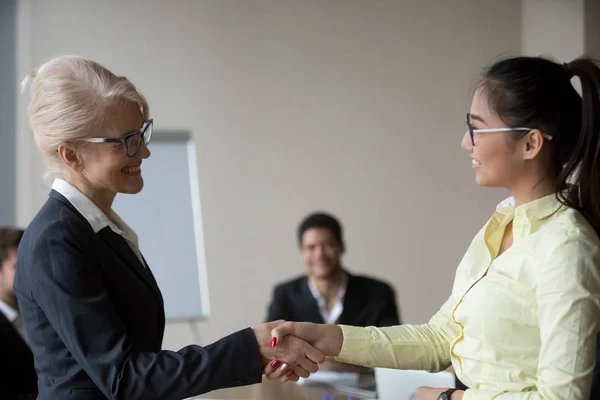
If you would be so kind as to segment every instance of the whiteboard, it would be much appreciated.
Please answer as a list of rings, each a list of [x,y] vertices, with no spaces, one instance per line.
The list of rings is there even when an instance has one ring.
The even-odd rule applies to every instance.
[[[195,147],[190,135],[184,132],[158,132],[154,131],[149,146],[152,155],[142,163],[142,174],[144,181],[144,188],[140,193],[133,195],[121,194],[117,195],[112,207],[119,215],[138,235],[140,249],[155,277],[164,299],[166,320],[196,320],[206,318],[209,314],[208,287],[198,179]]]

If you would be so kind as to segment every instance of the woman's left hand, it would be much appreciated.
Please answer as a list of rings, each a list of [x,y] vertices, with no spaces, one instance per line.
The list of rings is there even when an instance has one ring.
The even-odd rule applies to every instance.
[[[440,394],[449,389],[447,388],[439,388],[423,387],[419,387],[416,391],[414,396],[412,400],[437,400]],[[465,391],[454,391],[450,397],[450,400],[462,400]]]
[[[264,368],[264,373],[269,380],[277,380],[284,383],[289,381],[296,382],[300,379],[286,363],[282,363],[276,360],[271,363]]]

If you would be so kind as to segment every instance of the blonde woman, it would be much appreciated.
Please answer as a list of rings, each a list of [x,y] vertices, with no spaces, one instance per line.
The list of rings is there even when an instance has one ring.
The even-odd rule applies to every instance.
[[[56,176],[48,199],[26,230],[18,250],[18,264],[14,287],[33,353],[38,377],[39,400],[54,399],[182,399],[219,388],[258,383],[266,363],[283,370],[276,358],[285,362],[285,378],[294,379],[316,371],[318,362],[324,361],[324,355],[301,340],[284,340],[272,349],[270,331],[282,322],[276,322],[242,330],[205,347],[190,345],[176,352],[161,350],[165,321],[162,296],[151,271],[139,249],[137,234],[110,208],[117,193],[139,193],[143,188],[142,163],[151,155],[147,145],[151,139],[153,124],[146,100],[129,80],[115,75],[95,62],[77,57],[60,57],[47,62],[29,77],[32,97],[29,112],[30,125],[49,173]]]
[[[474,95],[461,145],[469,155],[477,183],[483,186],[507,188],[513,199],[497,210],[473,240],[457,269],[451,296],[427,324],[383,328],[289,323],[274,330],[275,338],[291,334],[308,340],[328,356],[337,356],[340,361],[374,367],[439,371],[453,365],[459,379],[468,386],[467,390],[419,388],[414,400],[589,400],[595,359],[596,336],[600,328],[600,160],[600,70],[592,60],[581,59],[562,65],[543,58],[518,57],[497,62],[486,71]],[[582,97],[578,95],[570,81],[575,76],[581,81]],[[280,372],[267,372],[276,378]]]

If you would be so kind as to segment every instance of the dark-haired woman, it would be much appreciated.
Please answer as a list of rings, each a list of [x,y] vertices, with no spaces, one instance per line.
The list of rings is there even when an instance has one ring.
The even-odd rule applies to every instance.
[[[500,187],[510,190],[512,198],[501,206],[475,237],[458,267],[451,296],[427,324],[415,326],[407,325],[384,328],[288,323],[274,329],[273,335],[279,338],[291,334],[308,340],[324,353],[341,361],[365,366],[438,371],[453,365],[459,379],[467,385],[467,390],[420,388],[415,395],[416,400],[589,400],[595,358],[596,336],[600,328],[600,112],[600,68],[588,59],[578,59],[568,64],[559,64],[542,58],[518,57],[498,62],[486,71],[474,95],[467,121],[468,129],[462,140],[462,148],[469,153],[476,180],[481,186]],[[582,97],[570,84],[574,76],[581,81]],[[266,371],[275,377],[279,372]]]

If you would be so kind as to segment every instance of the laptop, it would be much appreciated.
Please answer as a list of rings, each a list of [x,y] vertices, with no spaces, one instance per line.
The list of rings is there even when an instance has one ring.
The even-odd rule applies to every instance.
[[[455,388],[455,374],[445,371],[436,373],[432,373],[424,371],[410,370],[400,370],[380,368],[375,368],[375,375],[376,385],[379,400],[412,400],[417,388],[422,386],[426,386],[440,388]]]

